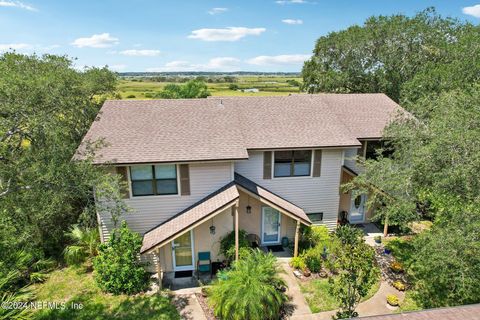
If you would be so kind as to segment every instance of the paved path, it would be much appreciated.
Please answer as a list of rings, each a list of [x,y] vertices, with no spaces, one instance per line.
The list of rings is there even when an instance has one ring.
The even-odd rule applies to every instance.
[[[306,319],[305,316],[312,314],[308,305],[302,293],[301,292],[300,287],[294,274],[292,270],[287,261],[281,261],[280,266],[286,271],[279,274],[285,281],[288,287],[287,294],[292,299],[290,303],[294,308],[291,319],[295,319],[295,317]]]
[[[206,318],[202,308],[199,303],[194,293],[188,293],[180,294],[176,293],[174,298],[173,303],[179,312],[182,319],[189,320],[206,320]]]

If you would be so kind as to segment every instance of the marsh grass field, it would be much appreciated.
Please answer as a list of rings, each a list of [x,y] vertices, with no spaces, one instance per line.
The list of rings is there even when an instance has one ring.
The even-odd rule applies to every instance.
[[[202,78],[206,82],[208,89],[212,96],[260,96],[287,95],[291,93],[299,93],[302,82],[302,78],[295,76],[262,76],[237,76],[233,77],[233,82],[222,81],[222,77]],[[167,81],[163,82],[155,81],[154,78],[142,77],[122,77],[119,82],[117,89],[122,99],[151,99],[168,84],[173,83],[181,84],[182,82]],[[249,92],[248,89],[257,89],[259,92]]]

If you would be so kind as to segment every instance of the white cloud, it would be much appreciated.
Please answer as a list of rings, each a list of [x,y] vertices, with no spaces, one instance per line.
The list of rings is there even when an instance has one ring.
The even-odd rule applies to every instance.
[[[217,8],[213,8],[208,11],[208,12],[210,15],[214,15],[224,13],[228,11],[228,8],[227,8],[215,7]]]
[[[217,57],[210,59],[206,64],[196,64],[183,60],[172,61],[167,63],[162,67],[148,68],[145,70],[148,72],[152,72],[187,71],[232,71],[237,70],[240,60],[236,58],[230,57]]]
[[[310,55],[304,54],[293,54],[291,55],[284,55],[268,56],[264,55],[255,57],[248,60],[247,59],[247,63],[254,65],[260,66],[273,65],[293,65],[302,63],[311,57]]]
[[[284,5],[285,4],[303,4],[308,2],[304,0],[276,0],[278,1],[274,1],[278,4]]]
[[[293,25],[298,25],[303,24],[303,20],[299,19],[283,19],[282,22],[286,24]]]
[[[161,53],[160,50],[154,50],[144,49],[140,50],[134,49],[130,49],[128,50],[124,50],[119,52],[119,54],[129,56],[137,56],[150,57],[157,56]]]
[[[464,7],[462,10],[463,13],[467,15],[470,15],[477,18],[480,18],[480,4],[479,4],[472,6],[468,7]]]
[[[205,28],[191,31],[193,32],[188,36],[188,38],[195,39],[199,39],[205,41],[236,41],[248,35],[256,35],[256,37],[267,30],[264,28],[257,28],[235,27],[226,27],[228,28],[216,29],[211,29]]]
[[[0,44],[0,52],[4,51],[13,50],[27,49],[31,48],[31,45],[23,43],[12,43],[10,44]]]
[[[0,1],[0,7],[14,7],[23,9],[31,11],[37,11],[37,9],[29,5],[23,3],[19,1],[14,1],[2,0],[4,1]]]
[[[74,46],[81,48],[85,47],[98,48],[102,48],[111,47],[111,46],[119,43],[119,39],[111,36],[110,35],[109,33],[104,33],[100,34],[95,34],[90,37],[80,38],[77,39],[71,43]]]

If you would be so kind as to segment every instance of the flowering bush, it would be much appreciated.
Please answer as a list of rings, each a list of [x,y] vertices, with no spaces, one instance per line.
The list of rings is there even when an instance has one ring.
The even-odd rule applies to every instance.
[[[390,266],[391,270],[397,273],[402,272],[403,270],[403,266],[400,262],[396,261],[395,261],[390,264]]]
[[[396,281],[392,284],[397,290],[401,291],[405,291],[405,285],[402,281],[398,280]]]

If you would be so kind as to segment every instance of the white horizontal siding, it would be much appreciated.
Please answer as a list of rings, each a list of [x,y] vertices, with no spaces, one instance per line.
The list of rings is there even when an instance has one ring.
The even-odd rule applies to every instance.
[[[336,226],[338,216],[339,198],[339,189],[343,150],[322,150],[322,164],[320,177],[296,177],[263,179],[263,152],[257,151],[249,151],[249,160],[239,161],[235,163],[235,171],[259,184],[299,206],[307,213],[323,212],[323,223],[333,230]]]
[[[232,168],[233,164],[230,162],[221,162],[219,163],[198,163],[190,164],[190,187],[191,195],[187,196],[174,195],[156,196],[134,197],[125,200],[126,204],[132,209],[132,212],[125,215],[121,218],[127,221],[129,228],[138,233],[142,234],[198,201],[213,192],[232,181]],[[107,239],[113,226],[108,213],[100,213],[99,217],[104,238]]]

